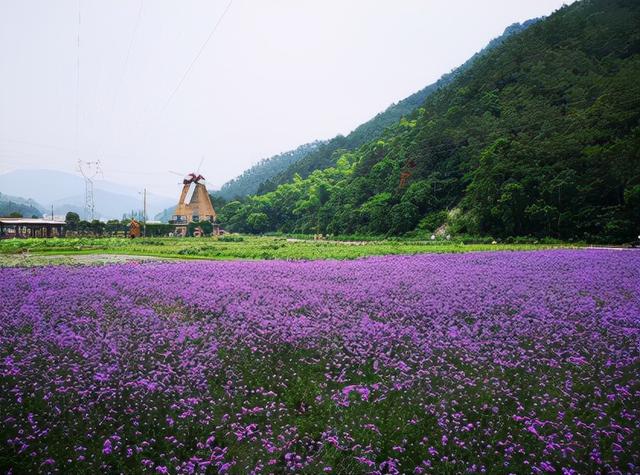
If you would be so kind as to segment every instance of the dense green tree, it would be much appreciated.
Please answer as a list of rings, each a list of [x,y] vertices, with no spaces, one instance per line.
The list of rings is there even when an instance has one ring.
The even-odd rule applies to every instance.
[[[252,233],[260,233],[268,230],[269,226],[269,218],[266,213],[262,212],[254,212],[249,214],[247,218],[247,225]]]
[[[90,231],[95,235],[100,236],[104,234],[106,228],[106,224],[99,220],[96,219],[92,220],[89,226]]]
[[[77,224],[80,220],[80,218],[79,214],[71,211],[68,211],[65,216],[65,220],[68,224],[75,223]]]
[[[115,219],[111,219],[113,220],[108,220],[105,225],[104,230],[107,234],[111,236],[115,235],[119,232],[123,232],[126,231],[127,227],[122,226],[119,220]]]
[[[83,234],[87,234],[91,232],[92,232],[91,225],[91,223],[85,220],[80,220],[77,224],[77,231]]]
[[[390,232],[396,234],[402,234],[415,228],[419,219],[419,212],[417,206],[407,201],[395,205],[390,209],[391,221]]]
[[[442,210],[428,214],[420,220],[418,225],[419,229],[427,231],[431,233],[435,232],[435,231],[446,223],[448,216],[447,211]]]
[[[70,211],[66,213],[65,217],[65,221],[67,224],[67,229],[71,231],[78,231],[78,224],[80,221],[80,217],[77,213]]]
[[[175,227],[173,225],[164,223],[160,224],[154,223],[153,224],[147,223],[146,226],[146,237],[159,236],[167,236],[175,231]],[[128,225],[127,227],[124,229],[128,229]]]
[[[388,192],[383,192],[373,196],[362,205],[359,212],[362,218],[361,221],[366,228],[366,230],[372,233],[379,234],[384,233],[389,228],[391,215],[390,211],[392,204],[392,195]]]

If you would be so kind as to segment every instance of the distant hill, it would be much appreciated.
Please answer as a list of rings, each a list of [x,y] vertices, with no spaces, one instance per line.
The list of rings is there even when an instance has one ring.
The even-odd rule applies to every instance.
[[[8,216],[12,213],[20,213],[23,217],[41,216],[45,211],[43,207],[33,200],[4,194],[0,192],[0,216]]]
[[[169,219],[170,221],[173,215],[176,208],[175,206],[171,206],[154,215],[152,219],[159,221],[163,223],[168,223]]]
[[[294,150],[282,153],[269,158],[265,158],[244,172],[239,176],[225,183],[216,193],[226,199],[230,200],[239,198],[256,193],[262,183],[272,178],[287,169],[288,167],[326,143],[326,141],[318,141],[302,145]]]
[[[68,211],[78,212],[84,219],[84,179],[78,175],[54,170],[16,170],[0,175],[0,191],[9,195],[26,196],[39,203],[48,213],[52,204],[56,215],[64,215]],[[141,197],[135,189],[115,183],[102,180],[96,180],[94,186],[94,195],[96,210],[95,217],[101,219],[122,218],[123,214],[142,209],[143,205]],[[171,198],[148,194],[148,215],[152,216],[174,202]]]
[[[515,23],[506,28],[502,35],[492,40],[481,50],[460,66],[449,73],[443,75],[439,80],[402,100],[390,106],[384,111],[378,114],[374,118],[359,126],[346,136],[339,135],[321,145],[294,162],[287,168],[269,179],[262,182],[257,191],[260,194],[274,190],[278,185],[291,181],[296,174],[305,179],[312,171],[335,165],[336,161],[343,152],[353,150],[370,141],[380,136],[386,128],[398,122],[402,117],[410,114],[423,103],[428,96],[448,84],[465,71],[481,57],[501,44],[508,38],[524,30],[537,22],[541,18],[535,18],[522,23]]]
[[[584,0],[565,7],[505,40],[480,56],[445,85],[428,95],[419,108],[390,127],[379,137],[348,153],[338,153],[331,159],[336,165],[314,171],[305,178],[295,178],[264,194],[226,205],[220,217],[226,229],[259,232],[276,230],[296,232],[400,234],[417,229],[432,231],[446,223],[452,232],[500,237],[529,236],[608,242],[624,242],[636,239],[640,226],[640,2],[633,0]]]

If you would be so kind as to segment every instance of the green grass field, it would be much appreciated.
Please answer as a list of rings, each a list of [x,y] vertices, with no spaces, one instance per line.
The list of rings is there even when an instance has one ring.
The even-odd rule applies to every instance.
[[[229,236],[218,238],[144,238],[132,240],[124,238],[90,238],[86,237],[55,239],[16,239],[0,241],[0,265],[19,265],[26,254],[33,263],[70,263],[63,256],[94,255],[121,255],[150,256],[164,258],[229,260],[235,259],[352,259],[366,256],[429,253],[451,253],[475,251],[512,250],[531,250],[570,246],[552,244],[465,244],[461,242],[436,241],[432,242],[406,240],[372,241],[363,242],[341,241],[292,240],[285,237]],[[55,255],[56,259],[46,259]]]

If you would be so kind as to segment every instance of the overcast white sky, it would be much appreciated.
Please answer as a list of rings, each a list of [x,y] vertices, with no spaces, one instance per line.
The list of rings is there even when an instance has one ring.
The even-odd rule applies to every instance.
[[[167,171],[192,172],[204,156],[201,172],[213,189],[258,161],[310,141],[345,134],[391,104],[424,87],[467,59],[511,23],[549,14],[568,1],[556,0],[440,0],[234,0],[219,26],[190,71],[184,76],[230,0],[63,1],[0,0],[0,173],[19,168],[46,168],[74,172],[77,159],[101,160],[105,179],[174,196],[179,179]]]

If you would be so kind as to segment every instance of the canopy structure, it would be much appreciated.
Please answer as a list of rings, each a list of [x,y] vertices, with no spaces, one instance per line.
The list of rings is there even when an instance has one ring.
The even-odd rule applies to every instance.
[[[19,218],[0,218],[0,238],[11,238],[15,237],[20,238],[38,237],[42,238],[59,237],[64,237],[66,222],[57,220],[31,218],[33,219]]]

